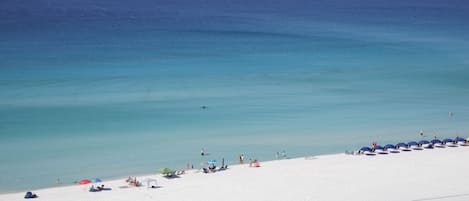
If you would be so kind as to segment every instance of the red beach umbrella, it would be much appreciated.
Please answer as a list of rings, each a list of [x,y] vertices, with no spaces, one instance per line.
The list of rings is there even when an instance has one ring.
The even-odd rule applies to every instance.
[[[80,184],[87,184],[91,182],[89,179],[82,179],[84,180],[80,180],[79,183]]]

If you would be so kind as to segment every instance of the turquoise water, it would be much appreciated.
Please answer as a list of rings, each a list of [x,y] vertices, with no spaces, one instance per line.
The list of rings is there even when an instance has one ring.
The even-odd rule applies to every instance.
[[[240,153],[263,160],[273,159],[277,151],[285,150],[290,157],[354,150],[373,141],[388,143],[419,139],[419,130],[423,128],[428,138],[461,136],[468,137],[469,61],[468,6],[460,2],[397,2],[390,4],[381,1],[339,2],[255,2],[224,3],[207,1],[203,3],[175,2],[140,2],[130,5],[117,1],[96,3],[84,1],[79,5],[70,1],[23,5],[17,2],[1,2],[0,64],[0,191],[6,191],[55,186],[57,177],[65,184],[84,178],[99,177],[106,178],[156,172],[161,167],[183,168],[188,160],[197,168],[202,161],[223,158],[233,165]],[[202,159],[198,153],[202,147],[210,154]]]

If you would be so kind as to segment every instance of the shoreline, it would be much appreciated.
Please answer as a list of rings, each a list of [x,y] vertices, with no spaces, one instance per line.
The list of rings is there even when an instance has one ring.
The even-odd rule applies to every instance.
[[[8,194],[21,193],[29,191],[38,191],[43,190],[60,188],[74,186],[82,186],[91,185],[94,183],[85,184],[87,185],[82,185],[75,183],[69,183],[65,184],[61,184],[53,186],[39,188],[29,189],[18,190],[8,191],[0,191],[0,196],[3,195]],[[262,161],[260,162],[264,163],[268,162],[284,160],[297,159],[309,157],[314,157],[332,155],[342,154],[340,153],[328,153],[330,154],[313,155],[297,157],[277,159]],[[125,176],[118,176],[106,178],[100,178],[104,181],[102,182],[98,182],[101,183],[119,181],[127,179],[129,175]],[[138,177],[136,178],[143,177],[158,176],[162,176],[162,174],[160,173],[143,173],[141,174],[134,174],[129,176],[134,177]],[[184,169],[185,172],[196,173],[197,173],[203,170],[195,168],[193,169]],[[245,163],[241,164],[238,163],[234,164],[230,164],[227,168],[238,166],[248,165],[250,163]]]
[[[141,181],[145,178],[157,179],[157,189],[147,188],[145,183],[140,187],[133,187],[119,188],[127,184],[123,181],[128,177],[120,177],[102,182],[82,185],[70,185],[37,189],[32,192],[39,195],[38,200],[62,201],[89,200],[166,200],[170,201],[185,200],[317,200],[348,200],[352,201],[371,200],[386,196],[386,200],[407,200],[411,201],[446,196],[457,196],[456,200],[468,200],[469,196],[466,192],[465,186],[469,186],[469,180],[462,179],[469,177],[469,171],[466,171],[469,163],[465,160],[469,154],[469,146],[438,148],[419,151],[404,152],[393,154],[372,156],[362,155],[348,155],[344,153],[324,154],[265,161],[260,161],[260,168],[250,167],[248,163],[230,165],[227,170],[204,174],[200,169],[191,169],[177,178],[167,179],[160,174],[145,174],[134,176]],[[0,201],[6,201],[23,200],[24,192],[0,193]],[[88,192],[89,186],[98,184],[112,188],[111,191],[94,193]],[[206,194],[213,196],[207,199]],[[73,195],[66,198],[62,195]],[[338,189],[342,194],[337,194]]]
[[[29,191],[35,191],[51,189],[67,187],[74,186],[81,186],[81,185],[74,183],[63,183],[61,184],[52,186],[37,188],[27,189],[23,189],[8,191],[0,191],[0,196],[3,195],[8,194],[21,193]],[[99,177],[103,180],[102,184],[103,183],[112,181],[123,180],[127,179],[128,176],[135,177],[149,177],[150,175],[155,176],[161,176],[161,173],[153,173],[147,172],[149,173],[131,174],[133,175],[108,177],[109,178],[103,177],[104,178]],[[317,155],[310,155],[290,157],[260,161],[260,162],[264,163],[274,161],[287,160],[294,159],[298,159],[310,157],[315,157],[333,155],[343,154],[343,152],[335,152],[333,153],[325,153]],[[248,165],[246,164],[250,163],[245,161],[243,164],[238,163],[234,164],[227,164],[230,166],[228,167]],[[201,169],[195,168],[193,169],[184,169],[187,172],[196,172],[201,171]],[[182,170],[183,169],[178,169],[178,170]],[[153,171],[156,172],[158,171]]]

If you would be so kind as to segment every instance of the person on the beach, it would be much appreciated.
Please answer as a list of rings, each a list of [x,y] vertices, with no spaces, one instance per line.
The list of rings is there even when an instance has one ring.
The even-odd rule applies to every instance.
[[[279,153],[277,150],[275,157],[277,158],[275,159],[279,159],[280,154]]]
[[[249,160],[249,167],[252,167],[252,164],[253,162],[251,158]]]
[[[242,164],[243,164],[244,160],[244,156],[242,153],[239,157],[239,163]]]
[[[253,162],[254,167],[260,167],[259,162],[257,159],[254,159]]]

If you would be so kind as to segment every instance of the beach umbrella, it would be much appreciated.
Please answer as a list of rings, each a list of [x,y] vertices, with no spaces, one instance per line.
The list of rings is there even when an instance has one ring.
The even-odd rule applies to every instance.
[[[213,160],[208,160],[207,163],[212,165],[216,163],[216,160],[212,159]]]
[[[372,151],[372,149],[368,147],[363,147],[359,150],[362,151],[364,152],[365,151]]]
[[[84,179],[82,180],[81,180],[77,183],[82,184],[87,184],[91,182],[89,179]]]
[[[176,176],[176,171],[169,168],[162,168],[164,169],[160,169],[160,173],[165,177],[167,178],[171,178],[175,176]]]
[[[430,143],[435,144],[440,143],[440,144],[443,142],[439,141],[441,140],[435,139],[430,141],[432,142]]]
[[[453,139],[445,139],[441,142],[445,144],[449,142],[453,142]]]
[[[164,175],[170,175],[174,173],[175,171],[169,168],[164,168],[160,170],[160,173]]]
[[[453,141],[459,142],[463,142],[466,140],[464,138],[458,137]]]
[[[383,147],[386,149],[395,149],[395,146],[391,144],[388,144]]]
[[[409,146],[405,143],[401,143],[403,142],[396,144],[396,148],[405,147]]]
[[[99,178],[93,178],[89,180],[93,183],[98,183],[103,181]]]
[[[410,146],[418,146],[418,143],[414,141],[410,141],[412,142],[408,142],[407,145]]]
[[[430,142],[426,140],[422,140],[417,143],[421,145],[425,144],[429,144]]]
[[[376,150],[382,150],[385,149],[381,146],[377,145],[373,148]]]

